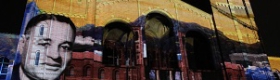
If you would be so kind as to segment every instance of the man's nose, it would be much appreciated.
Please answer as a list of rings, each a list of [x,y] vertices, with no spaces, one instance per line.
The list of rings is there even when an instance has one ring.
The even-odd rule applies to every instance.
[[[57,59],[61,57],[57,46],[49,46],[48,53],[47,51],[46,56],[53,59]]]

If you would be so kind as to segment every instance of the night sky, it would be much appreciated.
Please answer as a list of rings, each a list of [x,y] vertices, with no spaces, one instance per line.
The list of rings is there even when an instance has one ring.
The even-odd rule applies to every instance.
[[[265,51],[269,56],[279,56],[280,58],[280,37],[279,39],[280,33],[280,16],[279,18],[280,12],[276,10],[280,10],[280,3],[275,1],[278,1],[276,0],[250,0],[255,17],[255,21],[256,23],[259,28],[259,35],[263,44]],[[0,8],[1,18],[1,22],[0,32],[2,33],[6,33],[19,34],[22,21],[24,15],[24,11],[27,0],[1,0]],[[211,6],[207,4],[210,1],[208,0],[183,0],[194,5],[200,8],[209,13],[212,13],[210,9],[204,6]]]
[[[265,52],[266,53],[270,56],[276,56],[280,57],[280,21],[280,15],[279,17],[280,11],[279,13],[280,4],[278,0],[250,0],[251,4],[255,17],[255,21],[259,29],[259,32],[258,32],[262,42],[263,42],[264,46]]]
[[[1,16],[1,20],[0,24],[1,22],[0,32],[3,33],[8,33],[19,34],[20,30],[20,29],[22,22],[23,19],[25,6],[27,2],[27,0],[2,0],[0,5],[1,9],[0,10]]]

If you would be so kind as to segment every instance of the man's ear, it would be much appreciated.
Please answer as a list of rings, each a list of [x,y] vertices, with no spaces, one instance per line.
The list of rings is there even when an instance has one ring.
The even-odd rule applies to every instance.
[[[25,35],[21,35],[23,36],[20,36],[18,44],[18,48],[17,49],[19,50],[20,54],[23,52],[23,48],[26,42],[27,38]]]

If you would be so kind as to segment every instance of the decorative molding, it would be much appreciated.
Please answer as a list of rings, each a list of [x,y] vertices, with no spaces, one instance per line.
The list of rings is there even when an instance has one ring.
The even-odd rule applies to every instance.
[[[245,9],[245,7],[241,5],[236,5],[230,4],[231,9]],[[216,2],[215,4],[218,6],[227,7],[230,5],[226,3]]]
[[[87,16],[87,14],[75,14],[69,13],[59,12],[49,11],[41,10],[40,9],[41,13],[45,14],[44,13],[48,14],[52,14],[61,15],[68,17],[82,18],[86,18]]]

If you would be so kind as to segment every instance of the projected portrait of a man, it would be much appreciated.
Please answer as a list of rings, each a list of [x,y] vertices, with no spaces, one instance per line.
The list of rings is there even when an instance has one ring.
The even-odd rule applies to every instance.
[[[18,78],[21,80],[31,79],[42,80],[40,79],[52,80],[59,79],[60,76],[71,59],[72,49],[75,38],[75,34],[76,30],[75,26],[71,20],[70,19],[70,18],[58,15],[48,14],[41,14],[32,18],[28,23],[22,36],[19,42],[19,51],[21,55],[21,63],[18,68]],[[15,78],[17,77],[12,77]]]

